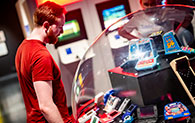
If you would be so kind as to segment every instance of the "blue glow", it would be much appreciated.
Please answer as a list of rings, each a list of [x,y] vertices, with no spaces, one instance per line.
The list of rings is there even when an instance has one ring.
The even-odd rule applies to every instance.
[[[161,4],[164,5],[166,5],[166,0],[162,0]]]
[[[102,14],[105,22],[106,21],[112,19],[119,18],[125,16],[126,14],[124,5],[118,5],[120,6],[115,6],[115,7],[104,10],[103,10]]]
[[[71,48],[67,48],[66,51],[67,55],[72,54],[72,52]]]

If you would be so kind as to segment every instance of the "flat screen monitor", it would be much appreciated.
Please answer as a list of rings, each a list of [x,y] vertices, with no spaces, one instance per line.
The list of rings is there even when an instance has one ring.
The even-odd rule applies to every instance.
[[[78,41],[78,40],[87,39],[87,35],[86,32],[85,27],[82,16],[81,11],[80,9],[75,9],[77,10],[69,11],[66,15],[66,21],[63,27],[63,33],[58,37],[58,41],[55,46],[57,48],[59,46],[67,44]]]
[[[59,42],[64,42],[62,41],[66,40],[78,37],[82,34],[80,34],[80,29],[78,21],[74,19],[75,20],[71,20],[66,22],[65,23],[63,27],[63,32],[58,38]]]
[[[97,4],[96,3],[96,7],[100,21],[102,27],[102,31],[103,30],[108,27],[119,19],[123,17],[127,14],[130,13],[130,9],[129,5],[128,0],[111,0],[109,1]],[[115,24],[109,28],[109,32],[110,31],[116,30],[119,27],[123,25],[124,23],[128,22],[128,19],[126,18],[124,19],[116,24]]]

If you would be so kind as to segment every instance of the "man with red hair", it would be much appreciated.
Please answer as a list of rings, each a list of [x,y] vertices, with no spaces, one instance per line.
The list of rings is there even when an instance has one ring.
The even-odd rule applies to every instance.
[[[46,43],[52,44],[56,44],[59,35],[63,32],[63,26],[65,22],[65,12],[66,14],[65,8],[56,4],[52,2],[45,2],[36,9],[33,18],[35,27],[29,36],[22,42],[17,50],[15,61],[16,68],[21,88],[26,109],[27,119],[27,123],[68,123],[73,122],[73,118],[69,114],[66,102],[66,97],[63,83],[61,79],[61,75],[60,70],[52,57],[49,52],[46,48]]]

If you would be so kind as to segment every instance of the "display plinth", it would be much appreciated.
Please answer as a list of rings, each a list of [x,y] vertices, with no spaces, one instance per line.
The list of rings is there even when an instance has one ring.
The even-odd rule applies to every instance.
[[[184,96],[185,97],[186,95],[179,83],[172,70],[169,64],[169,62],[175,57],[171,56],[166,56],[165,60],[164,56],[160,56],[159,61],[161,64],[156,68],[145,71],[133,72],[134,73],[126,72],[120,67],[118,67],[108,70],[109,75],[113,89],[118,89],[125,90],[133,102],[134,103],[140,106],[143,106],[153,104],[161,103],[161,97],[166,96],[170,92],[172,96],[176,96],[176,97],[180,96]],[[174,56],[177,57],[179,56]]]
[[[166,95],[167,94],[169,89],[168,89],[171,84],[170,82],[173,81],[174,77],[171,77],[173,74],[172,70],[169,68],[155,72],[151,73],[141,76],[133,76],[133,74],[132,73],[128,74],[125,72],[115,72],[120,69],[122,68],[115,68],[111,70],[109,70],[109,74],[112,86],[114,89],[117,88],[121,88],[126,91],[133,93],[133,94],[130,95],[130,97],[133,102],[134,103],[140,106],[148,105],[156,102],[162,95]]]

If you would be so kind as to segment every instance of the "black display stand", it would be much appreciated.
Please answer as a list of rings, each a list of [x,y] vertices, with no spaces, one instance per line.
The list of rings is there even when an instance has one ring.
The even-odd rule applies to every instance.
[[[156,67],[152,69],[143,71],[137,71],[136,73],[134,69],[134,72],[132,66],[128,68],[125,70],[120,67],[117,67],[112,69],[108,71],[111,82],[113,89],[119,89],[123,90],[127,92],[127,94],[134,104],[136,104],[139,106],[143,106],[152,104],[163,103],[165,104],[169,102],[163,102],[162,97],[168,95],[166,94],[170,94],[173,99],[173,101],[180,101],[184,103],[189,103],[189,99],[187,97],[186,99],[186,94],[179,82],[177,78],[171,68],[169,64],[172,60],[179,57],[185,55],[180,53],[181,54],[164,55],[160,55],[157,62],[161,63]]]

